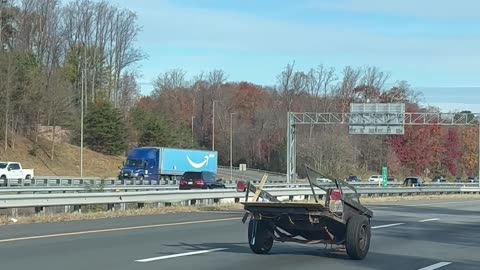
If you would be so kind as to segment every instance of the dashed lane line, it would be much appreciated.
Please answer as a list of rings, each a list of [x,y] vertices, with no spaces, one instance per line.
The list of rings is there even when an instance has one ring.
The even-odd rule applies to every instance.
[[[89,234],[100,233],[123,231],[136,230],[154,228],[167,227],[183,225],[187,225],[209,223],[221,222],[225,221],[240,220],[239,216],[233,218],[213,219],[181,222],[173,223],[168,223],[148,225],[115,228],[103,229],[85,231],[81,231],[64,233],[53,234],[32,236],[15,238],[4,239],[0,239],[0,243],[14,242],[27,240],[44,239],[49,238],[60,237]]]
[[[437,221],[440,219],[438,218],[432,218],[428,219],[420,220],[419,222],[423,223],[424,222]]]
[[[135,260],[136,262],[140,262],[142,263],[155,261],[173,258],[196,255],[201,254],[209,253],[219,251],[225,250],[228,248],[217,248],[215,249],[205,250],[190,252],[175,254],[157,257],[147,258],[145,259]]]
[[[420,270],[434,270],[451,264],[451,262],[440,262],[435,264],[419,269]]]

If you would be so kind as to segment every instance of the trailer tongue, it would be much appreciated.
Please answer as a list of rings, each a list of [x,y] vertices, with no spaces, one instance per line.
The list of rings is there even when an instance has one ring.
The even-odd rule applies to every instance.
[[[364,259],[369,251],[371,235],[371,225],[370,221],[373,216],[372,211],[363,206],[360,202],[358,194],[353,186],[342,180],[333,180],[332,184],[319,184],[315,179],[325,176],[306,165],[307,175],[316,203],[302,203],[280,202],[267,192],[261,189],[260,197],[267,199],[267,202],[246,202],[242,203],[250,218],[248,226],[248,239],[251,250],[257,254],[267,254],[271,249],[274,242],[294,242],[306,244],[332,244],[345,246],[346,252],[351,259],[360,260]],[[319,203],[315,191],[315,187],[324,191],[325,200],[324,204]],[[254,186],[248,183],[247,191],[258,192]]]

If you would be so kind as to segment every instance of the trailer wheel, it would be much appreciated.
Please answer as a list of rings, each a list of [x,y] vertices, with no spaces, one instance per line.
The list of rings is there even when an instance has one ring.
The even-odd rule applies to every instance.
[[[274,238],[271,234],[272,232],[271,228],[267,222],[260,220],[250,219],[248,229],[248,237],[249,245],[252,251],[257,254],[267,254],[271,249],[273,245]]]
[[[348,255],[351,259],[360,260],[364,259],[368,252],[370,245],[371,233],[371,229],[370,224],[368,218],[363,215],[355,215],[350,218],[347,224],[346,241],[346,250]]]

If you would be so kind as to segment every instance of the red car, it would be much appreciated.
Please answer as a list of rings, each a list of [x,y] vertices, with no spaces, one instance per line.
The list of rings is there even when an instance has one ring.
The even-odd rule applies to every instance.
[[[179,184],[179,190],[198,189],[209,189],[222,188],[226,188],[224,184],[222,183],[222,179],[217,179],[217,174],[210,172],[185,172],[182,177]]]

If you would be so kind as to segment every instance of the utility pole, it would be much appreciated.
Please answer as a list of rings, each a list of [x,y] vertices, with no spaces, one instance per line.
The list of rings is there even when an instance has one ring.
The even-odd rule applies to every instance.
[[[212,151],[215,151],[215,103],[219,101],[213,101],[212,118]]]
[[[233,116],[235,113],[233,112],[231,113],[230,114],[230,180],[233,180]]]
[[[194,120],[195,116],[192,116],[191,119],[191,130],[192,136],[191,141],[192,139],[192,145],[194,142]]]

